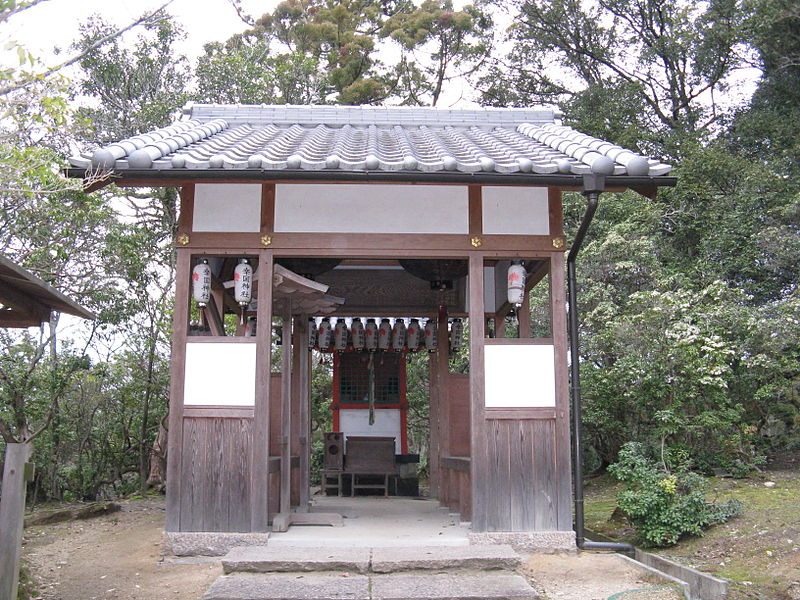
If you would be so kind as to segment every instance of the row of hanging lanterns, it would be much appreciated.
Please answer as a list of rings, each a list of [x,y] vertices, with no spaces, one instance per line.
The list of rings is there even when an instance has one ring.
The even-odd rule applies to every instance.
[[[343,351],[349,349],[357,351],[376,351],[415,352],[426,349],[430,352],[436,352],[438,343],[437,334],[437,319],[428,319],[424,325],[416,318],[411,318],[407,326],[405,319],[396,318],[393,325],[388,318],[381,318],[379,324],[375,318],[368,318],[365,324],[362,318],[353,318],[349,326],[344,318],[337,318],[333,325],[329,317],[324,317],[318,324],[314,319],[310,319],[308,347],[323,351]],[[449,326],[448,338],[451,351],[459,350],[463,343],[463,321],[459,319],[451,319]]]

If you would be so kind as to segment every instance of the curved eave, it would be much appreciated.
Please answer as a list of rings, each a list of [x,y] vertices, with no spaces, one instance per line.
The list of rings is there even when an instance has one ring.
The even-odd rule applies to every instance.
[[[560,174],[538,174],[481,172],[467,173],[463,172],[359,171],[324,170],[315,171],[299,170],[252,170],[206,169],[199,170],[177,169],[158,170],[142,169],[113,170],[90,188],[98,189],[112,182],[123,187],[172,187],[197,182],[323,181],[360,183],[369,182],[392,183],[424,183],[548,186],[580,189],[584,179],[584,175]],[[672,176],[643,176],[609,175],[605,177],[607,190],[630,189],[641,192],[661,187],[676,186],[677,178]],[[64,173],[70,178],[97,178],[97,173],[80,168],[67,168]]]

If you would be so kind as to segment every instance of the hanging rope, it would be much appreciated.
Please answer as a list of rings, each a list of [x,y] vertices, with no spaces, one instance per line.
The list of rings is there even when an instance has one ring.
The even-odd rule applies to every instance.
[[[374,362],[374,353],[369,353],[368,372],[368,392],[369,414],[369,424],[370,426],[374,425],[375,419],[375,385]]]

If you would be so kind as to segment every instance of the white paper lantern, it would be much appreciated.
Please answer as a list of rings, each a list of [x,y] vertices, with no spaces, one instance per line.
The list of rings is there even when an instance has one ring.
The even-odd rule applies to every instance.
[[[412,318],[407,329],[407,346],[410,351],[415,351],[419,348],[421,337],[421,327],[418,319]]]
[[[395,324],[392,333],[392,349],[395,351],[401,351],[405,348],[407,331],[404,319],[395,319]]]
[[[365,339],[365,329],[362,320],[359,318],[354,318],[351,325],[351,335],[353,348],[358,351],[363,350],[366,344]]]
[[[211,270],[207,259],[203,259],[193,268],[192,277],[192,281],[193,297],[198,306],[202,308],[206,306],[210,300],[211,284]]]
[[[378,345],[378,327],[374,318],[368,318],[365,328],[365,346],[368,351],[373,351],[377,349]]]
[[[392,328],[388,318],[383,318],[378,328],[378,338],[377,347],[381,350],[387,350],[391,344]]]
[[[450,330],[450,346],[453,351],[459,350],[462,345],[463,341],[463,323],[461,319],[453,319]]]
[[[344,318],[338,318],[334,327],[334,345],[336,350],[341,351],[346,350],[348,339],[348,328]]]
[[[247,259],[241,259],[241,262],[234,268],[234,297],[237,303],[244,309],[250,302],[252,298],[252,282],[253,270]]]
[[[308,324],[308,348],[313,349],[317,345],[317,341],[318,331],[316,324],[313,318],[310,318]]]
[[[509,303],[517,307],[521,306],[524,300],[526,281],[526,270],[520,261],[516,261],[509,266],[507,274],[507,298]]]
[[[319,349],[324,351],[330,349],[332,338],[332,327],[329,318],[325,317],[320,324],[318,331],[318,341]]]
[[[436,319],[427,319],[424,330],[424,339],[426,348],[431,352],[436,351],[438,346],[437,327]]]

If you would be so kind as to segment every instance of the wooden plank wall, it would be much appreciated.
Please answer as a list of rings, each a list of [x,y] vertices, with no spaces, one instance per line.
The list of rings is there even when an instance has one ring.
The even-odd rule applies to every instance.
[[[560,474],[554,459],[555,439],[555,420],[547,419],[487,419],[487,441],[489,469],[485,490],[508,490],[506,494],[486,494],[485,500],[487,504],[485,530],[490,531],[527,531],[558,530],[564,527],[559,522],[556,507],[558,496],[557,479]]]
[[[447,389],[447,398],[449,413],[449,447],[446,454],[450,456],[465,457],[470,456],[470,408],[469,375],[451,373],[448,378]]]
[[[180,512],[180,531],[250,532],[250,462],[252,438],[252,418],[192,418],[184,418],[183,432]]]

